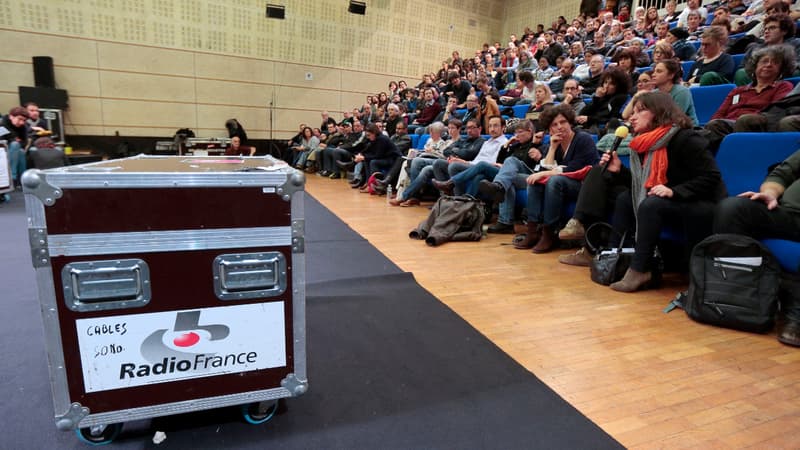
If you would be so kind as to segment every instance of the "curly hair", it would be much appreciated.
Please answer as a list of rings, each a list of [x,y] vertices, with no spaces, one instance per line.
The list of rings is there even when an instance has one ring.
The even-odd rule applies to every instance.
[[[793,49],[785,45],[776,45],[763,48],[753,52],[752,56],[745,61],[745,71],[751,79],[756,80],[755,71],[759,60],[765,57],[778,61],[780,67],[779,74],[779,78],[784,78],[792,75],[795,68],[795,53]]]
[[[548,108],[544,109],[539,116],[539,124],[542,130],[549,130],[551,124],[559,115],[563,116],[571,126],[575,126],[575,113],[573,107],[564,103]]]

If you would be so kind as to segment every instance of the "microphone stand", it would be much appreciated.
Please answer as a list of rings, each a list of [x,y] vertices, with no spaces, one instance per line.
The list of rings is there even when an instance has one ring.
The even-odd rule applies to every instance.
[[[277,148],[273,138],[273,117],[275,97],[275,92],[273,87],[273,91],[271,92],[271,96],[268,109],[269,137],[269,154],[277,159],[281,159],[280,150]]]

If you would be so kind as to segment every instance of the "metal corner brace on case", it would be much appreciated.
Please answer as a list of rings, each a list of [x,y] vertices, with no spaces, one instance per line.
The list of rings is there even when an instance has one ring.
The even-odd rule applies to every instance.
[[[49,206],[54,205],[56,200],[62,197],[63,193],[61,189],[47,183],[46,177],[45,173],[40,170],[33,169],[25,172],[22,176],[21,183],[25,189],[25,193],[31,194],[38,198],[44,205]]]

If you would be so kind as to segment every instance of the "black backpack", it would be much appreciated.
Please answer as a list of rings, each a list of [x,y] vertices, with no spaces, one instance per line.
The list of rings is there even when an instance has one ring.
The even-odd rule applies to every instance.
[[[768,332],[773,326],[777,307],[781,276],[781,270],[777,259],[763,244],[750,237],[732,234],[716,234],[705,239],[695,246],[691,253],[689,290],[681,293],[672,301],[665,313],[677,307],[684,309],[690,318],[703,323],[752,332]]]

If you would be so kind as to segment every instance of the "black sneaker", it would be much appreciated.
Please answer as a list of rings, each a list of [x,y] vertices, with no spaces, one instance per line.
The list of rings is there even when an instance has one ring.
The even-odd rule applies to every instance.
[[[330,179],[340,179],[341,177],[340,173],[337,171],[338,172],[334,172],[331,174],[329,176]]]

